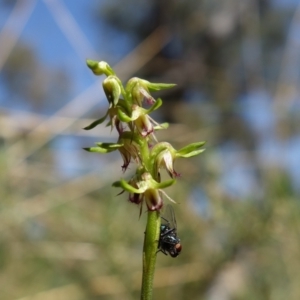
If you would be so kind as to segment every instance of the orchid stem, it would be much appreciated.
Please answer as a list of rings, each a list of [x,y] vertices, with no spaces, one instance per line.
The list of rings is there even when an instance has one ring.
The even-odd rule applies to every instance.
[[[161,222],[160,213],[157,211],[148,211],[148,215],[145,235],[143,253],[143,272],[142,283],[141,300],[151,300],[153,292],[153,283],[155,268],[156,258],[157,254],[158,244],[160,233],[160,226]]]

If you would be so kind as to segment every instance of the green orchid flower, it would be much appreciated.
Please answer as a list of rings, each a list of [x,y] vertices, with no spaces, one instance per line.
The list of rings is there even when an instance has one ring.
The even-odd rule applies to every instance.
[[[149,211],[158,211],[162,208],[163,204],[163,200],[162,195],[164,195],[171,201],[175,203],[175,201],[168,196],[163,190],[163,189],[172,185],[176,182],[174,179],[166,181],[160,183],[153,179],[153,178],[149,172],[146,172],[138,176],[128,182],[122,179],[112,185],[115,187],[120,187],[124,190],[129,192],[129,201],[137,204],[141,204],[144,200]]]
[[[152,162],[155,167],[154,174],[159,174],[161,168],[165,168],[171,178],[180,176],[180,174],[175,171],[174,166],[174,162],[176,158],[191,157],[201,153],[206,149],[200,149],[204,146],[205,142],[204,142],[193,143],[177,151],[173,147],[170,143],[164,142],[157,143],[151,150],[151,158]]]

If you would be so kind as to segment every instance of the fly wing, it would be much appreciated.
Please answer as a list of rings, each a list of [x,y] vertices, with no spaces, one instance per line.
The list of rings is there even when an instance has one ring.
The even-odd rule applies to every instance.
[[[176,220],[174,211],[173,207],[169,204],[165,207],[164,215],[163,213],[162,220],[162,224],[164,224],[168,225],[170,229],[174,229],[176,233],[177,227]]]

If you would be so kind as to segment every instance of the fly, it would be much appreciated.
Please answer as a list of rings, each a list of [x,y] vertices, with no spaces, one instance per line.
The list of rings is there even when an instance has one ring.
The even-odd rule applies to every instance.
[[[165,211],[164,215],[161,217],[160,238],[158,244],[158,252],[163,252],[166,256],[169,252],[170,257],[177,257],[180,253],[182,249],[182,245],[180,244],[180,240],[177,235],[177,226],[176,222],[175,215],[173,208],[171,205],[167,205]]]

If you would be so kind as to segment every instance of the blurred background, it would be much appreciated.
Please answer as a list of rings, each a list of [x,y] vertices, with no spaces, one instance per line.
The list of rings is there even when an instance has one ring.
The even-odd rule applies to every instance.
[[[112,182],[124,176],[128,178],[135,165],[123,176],[121,169],[122,162],[117,154],[100,155],[82,151],[96,142],[116,141],[116,134],[102,125],[88,132],[81,129],[104,115],[108,105],[101,88],[102,77],[95,77],[85,64],[86,59],[103,60],[109,63],[125,83],[133,75],[154,82],[178,83],[176,88],[153,95],[164,100],[162,108],[153,116],[158,122],[169,121],[170,129],[158,133],[158,139],[170,142],[178,149],[191,142],[207,140],[206,152],[196,158],[176,161],[176,171],[181,174],[176,186],[166,190],[179,204],[175,206],[179,234],[183,247],[182,255],[175,259],[158,253],[154,299],[196,299],[217,300],[258,299],[300,299],[300,129],[300,0],[198,0],[172,1],[104,0],[100,1],[18,0],[0,0],[0,7],[0,219],[0,299],[5,300],[29,300],[138,299],[141,279],[142,247],[146,215],[139,216],[139,208],[129,203],[125,195],[115,196],[120,192],[110,186]]]

